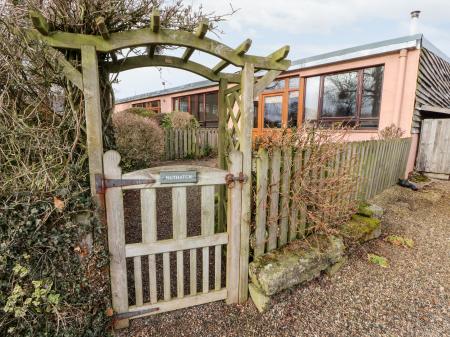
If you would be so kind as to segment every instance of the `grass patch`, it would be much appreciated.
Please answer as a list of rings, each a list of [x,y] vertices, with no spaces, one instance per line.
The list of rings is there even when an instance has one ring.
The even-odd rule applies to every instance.
[[[370,262],[384,268],[388,268],[389,266],[389,260],[384,257],[374,254],[369,253],[368,256],[368,258],[369,262]]]
[[[414,242],[413,240],[408,238],[404,238],[400,236],[396,235],[391,235],[387,237],[386,237],[385,241],[397,246],[401,246],[407,248],[413,248],[414,246]]]

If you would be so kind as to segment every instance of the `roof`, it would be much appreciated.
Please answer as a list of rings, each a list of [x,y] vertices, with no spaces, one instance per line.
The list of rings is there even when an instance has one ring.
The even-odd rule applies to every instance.
[[[450,58],[432,44],[421,34],[415,34],[401,37],[339,50],[332,52],[295,60],[287,71],[309,68],[326,64],[330,64],[359,58],[383,54],[405,49],[417,49],[424,48],[428,49],[450,63]],[[208,80],[191,83],[184,85],[125,98],[116,100],[116,103],[122,103],[169,94],[216,85],[218,84]]]
[[[116,100],[116,103],[122,103],[132,101],[164,95],[179,92],[196,89],[217,85],[217,83],[208,80],[199,81],[190,83],[183,85],[157,91],[150,92]]]

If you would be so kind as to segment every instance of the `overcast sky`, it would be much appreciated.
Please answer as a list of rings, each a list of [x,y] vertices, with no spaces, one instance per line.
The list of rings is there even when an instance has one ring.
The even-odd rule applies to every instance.
[[[198,6],[201,2],[206,11],[214,11],[218,13],[230,12],[230,5],[239,11],[219,26],[225,33],[217,37],[222,42],[234,48],[247,38],[252,39],[253,43],[249,53],[264,56],[287,44],[291,46],[289,59],[293,60],[345,48],[402,36],[409,34],[409,13],[413,10],[421,10],[419,29],[431,42],[445,53],[450,56],[450,0],[278,0],[189,0],[185,2]],[[117,98],[122,98],[197,81],[204,78],[185,71],[168,68],[163,68],[161,72],[154,68],[143,68],[120,73],[119,83],[114,85]],[[195,52],[191,59],[212,66],[217,62],[215,58],[200,52]],[[174,54],[181,55],[182,49]],[[213,34],[209,33],[212,38],[217,38]]]

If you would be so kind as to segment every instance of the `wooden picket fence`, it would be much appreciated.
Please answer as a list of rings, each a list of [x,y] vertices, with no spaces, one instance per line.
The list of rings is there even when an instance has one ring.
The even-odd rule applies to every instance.
[[[217,151],[218,143],[218,130],[214,128],[184,129],[175,129],[171,128],[165,130],[165,154],[166,160],[170,160],[192,158],[199,158],[210,155],[212,153]]]
[[[268,155],[266,150],[259,151],[253,166],[256,175],[255,218],[254,256],[256,257],[283,245],[304,235],[306,226],[306,208],[290,205],[289,197],[292,186],[292,178],[302,167],[308,159],[308,151],[297,151],[293,148],[276,148]],[[357,183],[352,192],[351,198],[361,200],[369,199],[396,183],[405,173],[412,138],[403,138],[388,140],[375,140],[347,143],[339,160],[332,164],[336,167],[348,167],[350,159],[354,162],[354,173],[358,175]]]

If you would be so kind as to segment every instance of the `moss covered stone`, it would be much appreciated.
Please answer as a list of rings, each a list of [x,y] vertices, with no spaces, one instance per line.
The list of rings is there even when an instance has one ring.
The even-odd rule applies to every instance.
[[[253,302],[258,310],[259,312],[263,312],[269,309],[271,305],[271,300],[270,296],[268,296],[258,287],[251,283],[249,285],[249,292]]]
[[[375,218],[368,217],[356,214],[352,216],[351,220],[340,228],[340,233],[344,238],[354,242],[358,242],[362,243],[376,238],[381,235],[381,223],[379,219]]]
[[[306,282],[320,275],[322,271],[341,260],[344,255],[344,245],[342,239],[337,237],[315,234],[304,240],[293,241],[284,247],[258,257],[249,266],[249,274],[253,284],[261,290],[265,295],[270,296],[290,287]]]
[[[380,219],[384,213],[382,208],[379,206],[373,204],[361,203],[359,206],[357,214],[360,215],[368,217],[374,217]]]

